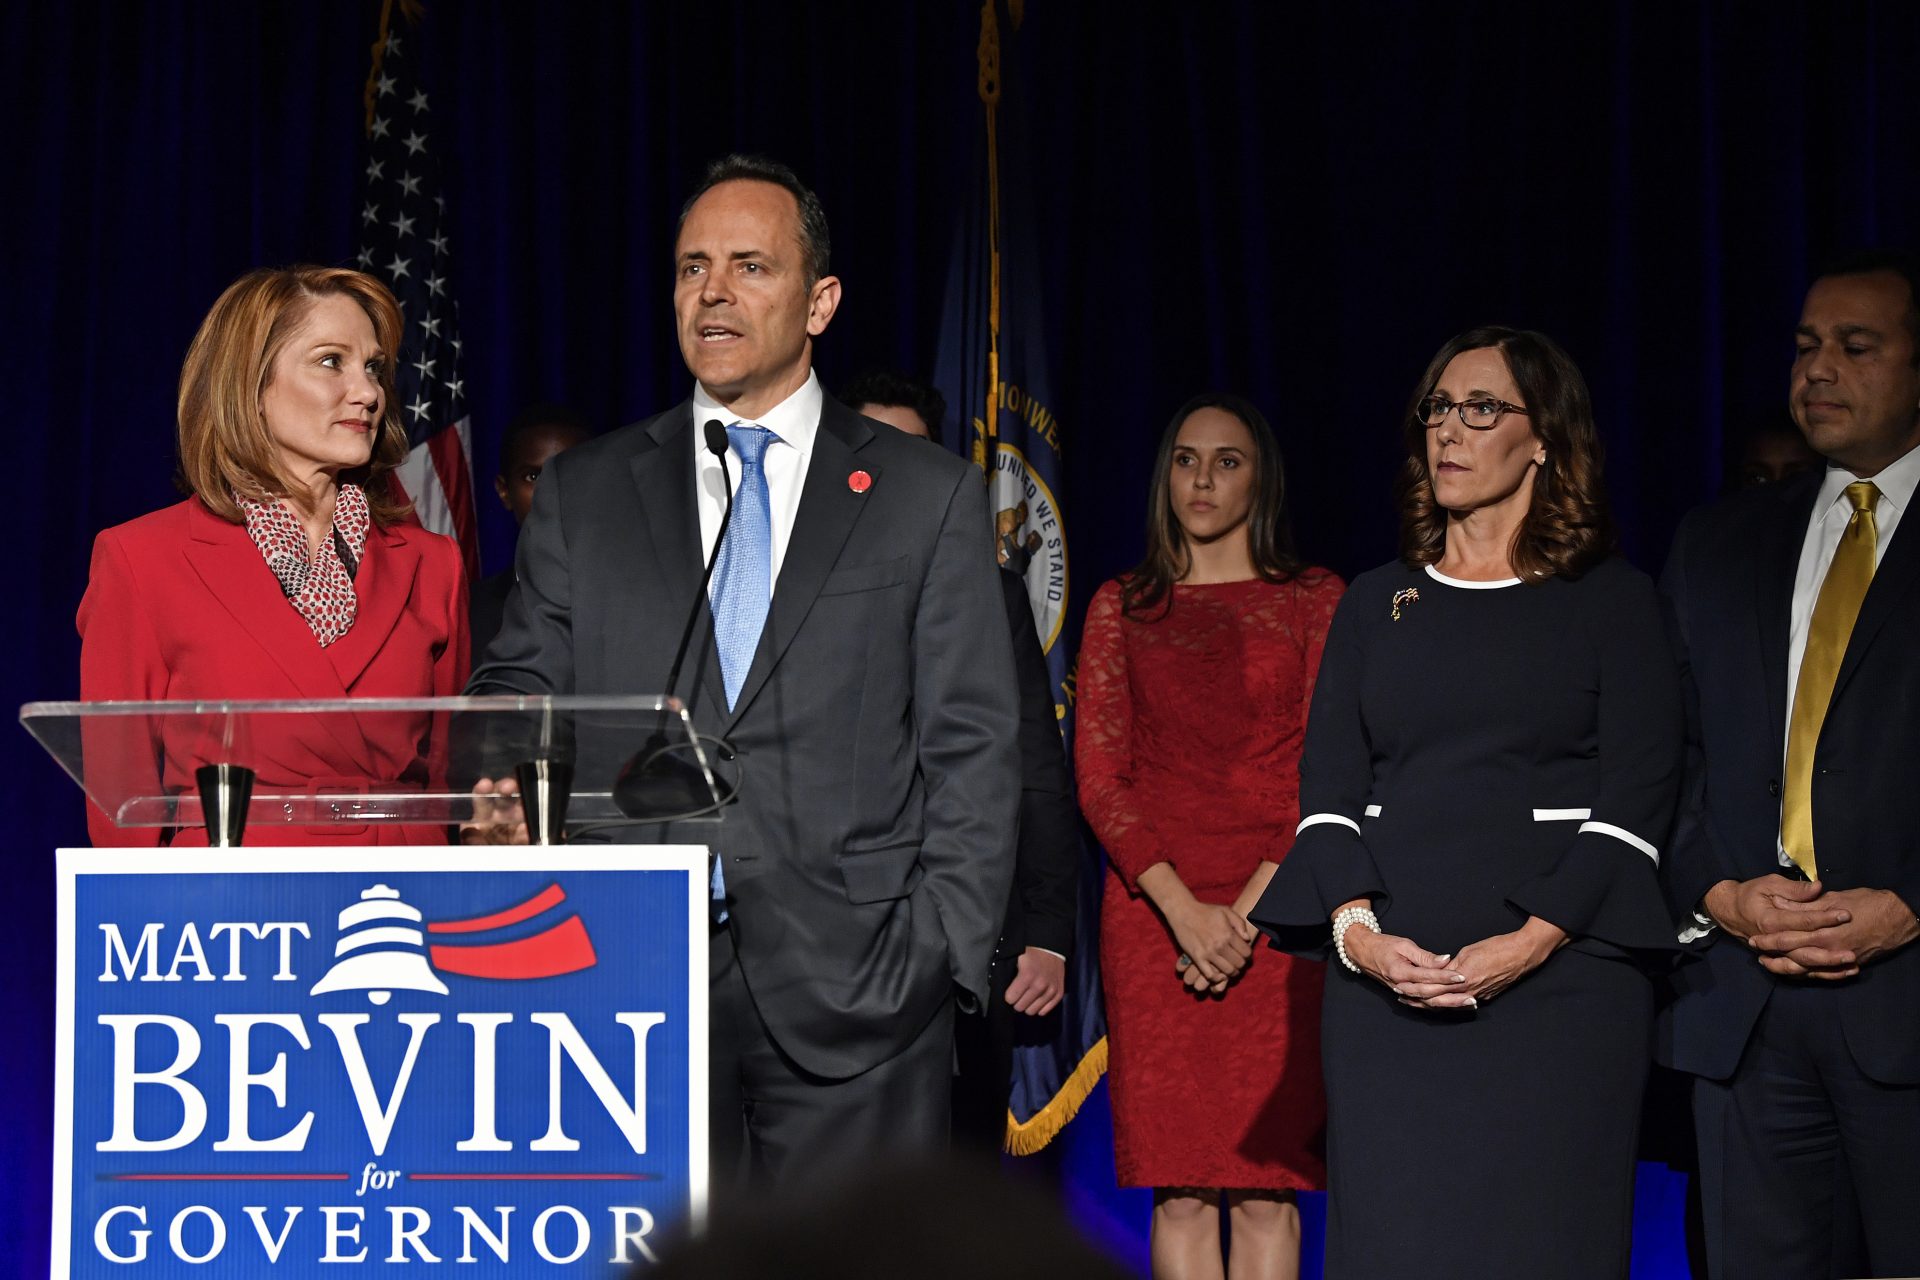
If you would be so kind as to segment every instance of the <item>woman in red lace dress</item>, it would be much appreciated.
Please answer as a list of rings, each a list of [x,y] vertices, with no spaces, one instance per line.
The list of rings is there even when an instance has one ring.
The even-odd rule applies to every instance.
[[[1155,1277],[1221,1277],[1220,1210],[1229,1214],[1235,1277],[1297,1275],[1300,1227],[1293,1192],[1323,1186],[1323,1101],[1318,1040],[1320,965],[1264,948],[1256,957],[1245,915],[1255,899],[1261,864],[1282,858],[1297,818],[1297,766],[1315,671],[1342,583],[1332,573],[1303,566],[1294,555],[1285,515],[1283,470],[1273,431],[1252,405],[1228,396],[1205,396],[1183,405],[1163,435],[1149,502],[1147,558],[1132,573],[1102,586],[1088,610],[1081,656],[1077,768],[1082,807],[1110,857],[1100,936],[1119,1182],[1155,1188],[1151,1253]]]

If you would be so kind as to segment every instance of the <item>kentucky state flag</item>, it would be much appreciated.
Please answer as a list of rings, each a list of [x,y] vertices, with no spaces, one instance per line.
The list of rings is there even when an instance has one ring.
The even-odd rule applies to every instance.
[[[1067,533],[1059,493],[1064,429],[1057,415],[1039,293],[1026,125],[1014,54],[1020,4],[1005,15],[1000,0],[983,3],[977,89],[982,113],[972,192],[962,206],[946,287],[945,312],[935,365],[935,381],[958,415],[957,427],[941,424],[942,437],[988,471],[999,563],[1023,575],[1053,680],[1056,707],[1069,760],[1072,755],[1072,687],[1078,635],[1067,626],[1071,599]],[[1021,1019],[1016,1042],[1006,1150],[1018,1154],[1036,1153],[1070,1120],[1106,1068],[1106,1027],[1099,983],[1098,920],[1102,867],[1097,852],[1083,847],[1077,922],[1065,997],[1057,1010],[1043,1019]]]

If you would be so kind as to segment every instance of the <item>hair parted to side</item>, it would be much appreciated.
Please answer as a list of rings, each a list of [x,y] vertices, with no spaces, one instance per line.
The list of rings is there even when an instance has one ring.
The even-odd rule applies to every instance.
[[[803,254],[808,288],[830,273],[830,234],[824,209],[816,195],[785,165],[760,155],[732,153],[710,163],[699,183],[683,204],[677,228],[683,225],[694,204],[711,189],[725,182],[744,180],[767,182],[787,190],[796,199],[799,215],[799,241]]]
[[[1558,344],[1540,332],[1485,325],[1454,336],[1434,355],[1408,401],[1402,429],[1407,455],[1396,480],[1395,499],[1400,514],[1402,559],[1410,568],[1436,563],[1444,554],[1448,512],[1437,505],[1427,461],[1427,426],[1419,419],[1418,404],[1434,390],[1447,365],[1462,352],[1492,348],[1500,352],[1530,414],[1526,420],[1545,448],[1546,462],[1535,470],[1531,504],[1516,534],[1509,558],[1516,575],[1533,584],[1555,577],[1576,578],[1612,554],[1616,540],[1603,480],[1603,454],[1586,382],[1576,364]]]
[[[1191,557],[1185,534],[1174,509],[1169,478],[1179,430],[1193,413],[1210,408],[1227,412],[1245,425],[1254,440],[1254,490],[1247,523],[1249,548],[1256,573],[1268,583],[1285,583],[1300,574],[1304,567],[1296,552],[1287,513],[1284,466],[1277,439],[1268,421],[1248,399],[1226,393],[1204,393],[1189,400],[1176,411],[1161,437],[1149,491],[1146,527],[1146,555],[1122,580],[1122,614],[1135,621],[1151,621],[1166,616],[1172,605],[1172,586],[1191,569]]]
[[[238,524],[243,518],[233,494],[261,500],[284,498],[303,511],[311,498],[291,484],[282,469],[261,408],[261,398],[270,383],[275,360],[319,298],[338,295],[352,298],[366,312],[385,358],[380,371],[381,410],[369,464],[341,474],[341,481],[363,486],[374,523],[386,528],[411,510],[386,481],[407,456],[409,445],[398,411],[393,377],[402,335],[402,315],[392,293],[374,277],[355,270],[301,265],[253,270],[226,288],[204,319],[188,351],[180,378],[177,415],[180,483],[216,514]]]
[[[1920,369],[1920,256],[1901,249],[1877,248],[1858,251],[1834,259],[1824,264],[1816,277],[1816,281],[1830,278],[1885,273],[1897,276],[1905,282],[1909,291],[1909,302],[1902,317],[1913,343],[1912,366]]]

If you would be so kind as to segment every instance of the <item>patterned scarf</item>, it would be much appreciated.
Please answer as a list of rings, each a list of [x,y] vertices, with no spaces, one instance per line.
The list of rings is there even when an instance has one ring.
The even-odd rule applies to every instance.
[[[332,533],[309,560],[307,531],[294,511],[284,501],[258,502],[235,493],[249,535],[278,581],[286,597],[302,615],[323,649],[339,639],[354,625],[357,603],[353,578],[338,551],[343,542],[355,566],[361,561],[370,526],[369,508],[362,488],[346,483],[338,487]]]

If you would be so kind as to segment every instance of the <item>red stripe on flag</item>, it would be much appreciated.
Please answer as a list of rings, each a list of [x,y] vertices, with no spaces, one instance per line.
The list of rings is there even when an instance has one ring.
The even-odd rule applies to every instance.
[[[465,933],[480,932],[519,923],[565,901],[566,896],[563,889],[555,883],[517,905],[489,915],[464,919],[430,922],[426,927],[429,933]]]
[[[477,525],[470,465],[466,453],[464,437],[456,424],[438,431],[425,441],[454,523],[454,534],[461,547],[469,579],[476,580],[478,575]]]
[[[532,937],[504,943],[463,946],[434,945],[429,948],[430,960],[436,970],[472,977],[517,980],[553,977],[590,968],[598,961],[589,937],[578,916],[571,916],[558,925]]]

